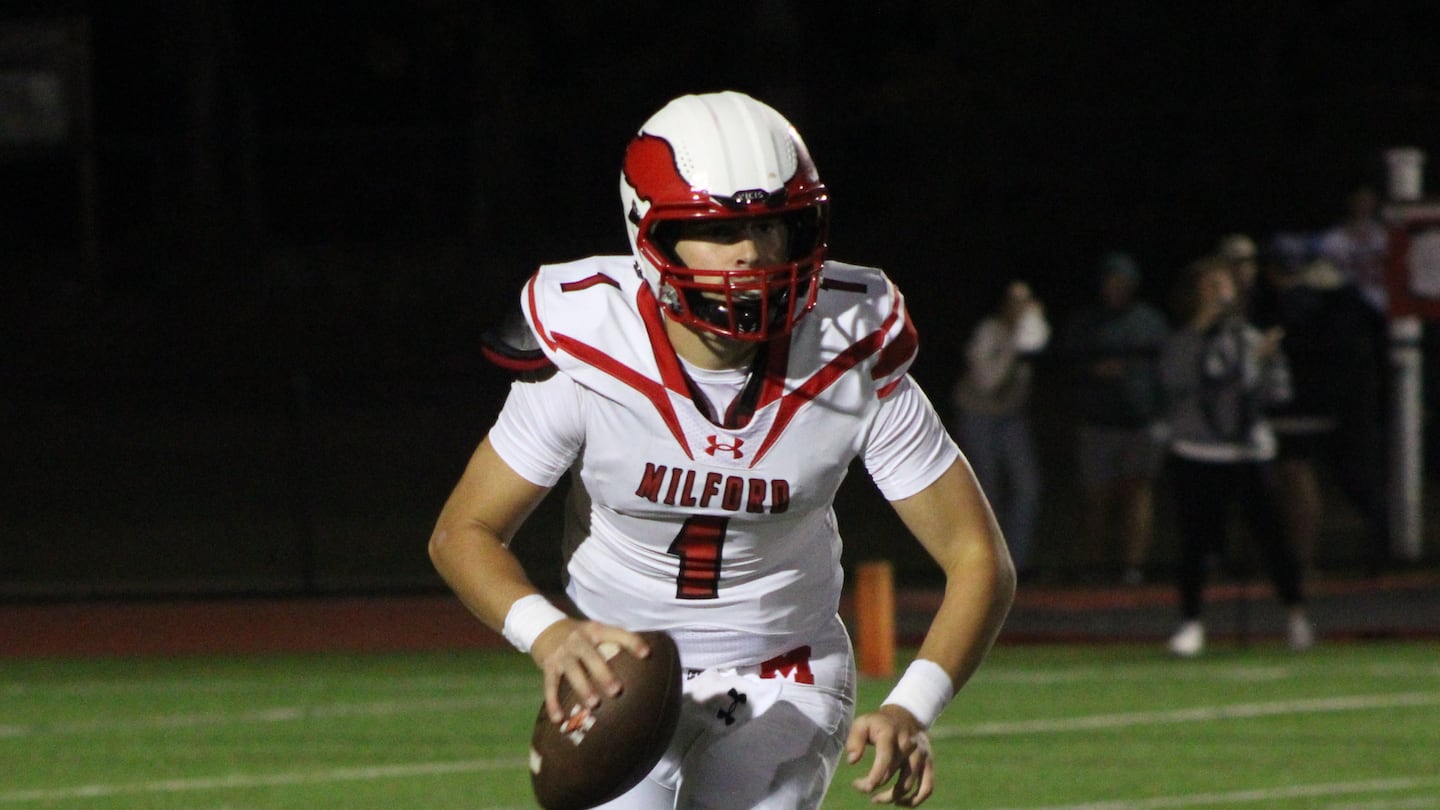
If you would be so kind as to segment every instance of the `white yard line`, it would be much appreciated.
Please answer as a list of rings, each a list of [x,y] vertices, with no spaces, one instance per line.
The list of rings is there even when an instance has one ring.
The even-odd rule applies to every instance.
[[[1081,667],[1052,670],[1039,669],[983,670],[977,677],[977,682],[1014,683],[1039,685],[1118,681],[1154,683],[1157,678],[1157,670],[1154,665],[1144,666],[1121,666],[1110,667]],[[1180,667],[1162,673],[1166,681],[1216,681],[1255,682],[1278,681],[1296,677],[1304,671],[1283,665],[1251,665],[1247,666]]]
[[[525,768],[525,761],[519,758],[437,762],[385,766],[327,769],[317,771],[148,781],[135,783],[85,785],[68,788],[0,791],[0,804],[14,804],[102,798],[128,795],[169,794],[215,790],[369,781]],[[1291,799],[1339,797],[1360,794],[1391,793],[1426,789],[1440,786],[1440,777],[1397,777],[1384,779],[1156,797],[1134,800],[1116,800],[1060,805],[996,808],[990,810],[1156,810],[1213,805],[1251,804]],[[1405,802],[1375,802],[1337,806],[1342,808],[1429,807],[1435,805],[1432,800],[1428,805]]]
[[[1308,663],[1261,665],[1211,665],[1188,662],[1159,674],[1154,664],[1124,664],[1102,667],[1071,667],[1060,669],[1029,669],[993,667],[989,664],[976,675],[975,683],[982,684],[989,682],[1044,685],[1102,681],[1109,682],[1124,681],[1155,682],[1157,677],[1177,681],[1210,681],[1263,682],[1307,677],[1321,668],[1328,675],[1343,673],[1358,673],[1374,678],[1440,677],[1440,664],[1401,663],[1387,664],[1335,662],[1327,660],[1321,667]]]
[[[398,765],[327,769],[319,771],[245,775],[240,774],[209,778],[160,780],[132,783],[83,785],[69,788],[0,791],[0,804],[13,804],[99,798],[127,795],[180,793],[184,792],[379,780],[526,768],[526,761],[521,758],[418,763]]]
[[[1418,707],[1440,705],[1440,692],[1412,692],[1406,693],[1362,695],[1262,703],[1204,706],[1161,711],[1119,713],[1017,721],[981,723],[959,726],[940,726],[931,731],[932,738],[978,737],[1102,730],[1151,725],[1165,725],[1287,715]]]
[[[72,722],[0,725],[0,740],[34,736],[129,732],[148,730],[191,728],[239,724],[275,723],[350,717],[384,717],[416,712],[443,713],[479,709],[484,707],[513,705],[515,697],[502,695],[489,695],[481,697],[448,699],[379,701],[370,703],[305,706],[280,706],[241,712],[214,712]],[[539,697],[534,701],[538,712]]]
[[[1440,705],[1440,693],[1412,692],[1196,707],[1158,711],[1116,713],[1074,717],[978,723],[961,726],[942,725],[931,730],[934,739],[1091,731],[1150,725],[1168,725],[1286,715],[1417,707]],[[280,706],[241,712],[212,712],[118,719],[32,724],[0,724],[0,741],[41,736],[127,732],[244,724],[295,722],[314,719],[391,716],[411,712],[442,712],[463,711],[513,703],[514,696],[494,694],[481,697],[425,700],[397,700],[366,703],[311,706]]]
[[[1440,798],[1432,797],[1414,797],[1412,798],[1386,799],[1369,800],[1358,802],[1332,803],[1325,806],[1324,810],[1419,810],[1423,808],[1433,808],[1440,807]]]
[[[26,697],[36,695],[57,695],[86,696],[155,692],[171,695],[184,693],[225,694],[240,692],[353,689],[379,689],[387,692],[400,691],[471,690],[478,688],[539,691],[539,675],[485,675],[481,673],[451,676],[397,676],[378,671],[373,674],[348,673],[332,678],[306,678],[293,680],[283,677],[212,677],[200,674],[189,678],[102,680],[80,680],[59,682],[0,680],[0,697]]]
[[[1002,808],[991,808],[991,810],[1160,810],[1174,808],[1265,803],[1282,800],[1295,799],[1337,797],[1359,794],[1388,793],[1420,790],[1440,786],[1440,777],[1398,777],[1394,778],[1349,782],[1296,785],[1273,788],[1156,797],[1134,800],[1116,800],[1074,804]]]

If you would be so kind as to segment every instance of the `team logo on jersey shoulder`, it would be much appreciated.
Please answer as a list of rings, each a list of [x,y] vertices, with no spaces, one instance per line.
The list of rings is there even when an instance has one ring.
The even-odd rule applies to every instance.
[[[744,444],[744,440],[738,437],[728,436],[723,437],[726,441],[721,441],[722,437],[714,433],[706,437],[708,444],[703,451],[713,457],[718,453],[728,453],[732,459],[737,460],[743,458],[744,454],[741,449]]]

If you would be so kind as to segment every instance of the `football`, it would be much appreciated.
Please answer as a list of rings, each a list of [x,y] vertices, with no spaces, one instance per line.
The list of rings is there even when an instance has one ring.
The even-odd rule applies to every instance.
[[[604,698],[594,709],[586,709],[563,680],[557,694],[565,717],[559,724],[550,721],[542,704],[532,735],[529,759],[532,785],[539,804],[547,810],[583,810],[613,799],[633,787],[653,769],[668,745],[676,727],[681,703],[682,673],[675,641],[662,631],[641,632],[652,650],[646,659],[638,659],[618,645],[606,643],[599,648],[623,686],[620,696]]]

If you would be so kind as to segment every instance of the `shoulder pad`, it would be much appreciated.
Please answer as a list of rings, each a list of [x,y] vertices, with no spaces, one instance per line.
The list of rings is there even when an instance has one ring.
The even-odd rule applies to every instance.
[[[545,355],[537,339],[519,309],[515,308],[507,311],[500,321],[485,330],[481,336],[481,350],[484,357],[496,366],[523,377],[540,374],[553,369],[553,364]]]

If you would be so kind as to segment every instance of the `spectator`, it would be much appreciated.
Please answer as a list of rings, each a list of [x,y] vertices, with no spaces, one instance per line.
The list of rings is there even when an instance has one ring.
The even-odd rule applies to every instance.
[[[1078,419],[1076,441],[1078,469],[1084,500],[1084,525],[1090,549],[1120,549],[1123,579],[1128,584],[1143,583],[1154,523],[1154,485],[1164,458],[1162,403],[1158,369],[1159,353],[1169,329],[1162,311],[1137,297],[1141,279],[1138,264],[1126,253],[1107,254],[1100,263],[1098,303],[1078,310],[1067,324],[1061,343],[1061,352],[1074,373],[1074,393]]]
[[[1207,565],[1223,552],[1232,508],[1244,518],[1280,600],[1288,607],[1287,635],[1290,648],[1300,651],[1313,645],[1314,632],[1305,610],[1300,570],[1284,534],[1273,462],[1276,452],[1274,435],[1264,416],[1264,407],[1289,397],[1289,379],[1278,330],[1264,334],[1244,319],[1239,308],[1236,281],[1225,262],[1212,258],[1198,261],[1185,272],[1179,286],[1180,327],[1167,338],[1162,352],[1161,377],[1167,395],[1172,436],[1170,448],[1170,483],[1174,492],[1180,549],[1177,577],[1182,623],[1168,643],[1173,654],[1191,658],[1204,651],[1206,636],[1202,615]]]
[[[1235,280],[1239,302],[1244,310],[1248,312],[1256,291],[1259,276],[1258,249],[1253,239],[1245,233],[1232,233],[1221,237],[1216,246],[1216,256],[1227,265]]]
[[[1379,370],[1381,377],[1376,394],[1378,400],[1372,408],[1378,409],[1382,432],[1386,423],[1390,402],[1391,378],[1388,351],[1388,294],[1386,276],[1389,246],[1389,232],[1379,217],[1381,197],[1371,186],[1359,186],[1347,196],[1345,217],[1338,223],[1322,233],[1319,244],[1319,256],[1330,262],[1348,282],[1354,285],[1360,296],[1368,305],[1362,334],[1357,332],[1357,338],[1371,346],[1374,352],[1372,363]]]
[[[1323,234],[1319,247],[1321,256],[1331,262],[1350,282],[1354,283],[1361,296],[1371,307],[1377,318],[1382,320],[1387,312],[1388,298],[1385,269],[1388,251],[1388,231],[1379,218],[1380,198],[1376,190],[1368,186],[1360,186],[1347,197],[1346,214],[1343,220]],[[1380,328],[1382,324],[1376,322],[1375,327]]]
[[[1024,575],[1032,572],[1032,546],[1039,506],[1040,477],[1027,415],[1033,371],[1032,357],[1047,345],[1051,331],[1041,303],[1034,297],[1028,282],[1014,281],[1007,286],[998,311],[983,319],[972,333],[965,350],[966,370],[953,389],[953,401],[958,413],[957,438],[995,510],[1017,571]]]
[[[1277,468],[1292,547],[1303,566],[1312,567],[1323,514],[1319,474],[1323,465],[1365,522],[1368,538],[1365,566],[1374,574],[1388,562],[1389,528],[1383,422],[1379,408],[1382,375],[1374,359],[1380,353],[1366,324],[1372,317],[1356,286],[1319,254],[1316,238],[1303,234],[1279,234],[1272,240],[1261,300],[1256,312],[1257,322],[1284,328],[1282,347],[1291,370],[1293,397],[1270,411],[1270,420],[1278,440]]]

